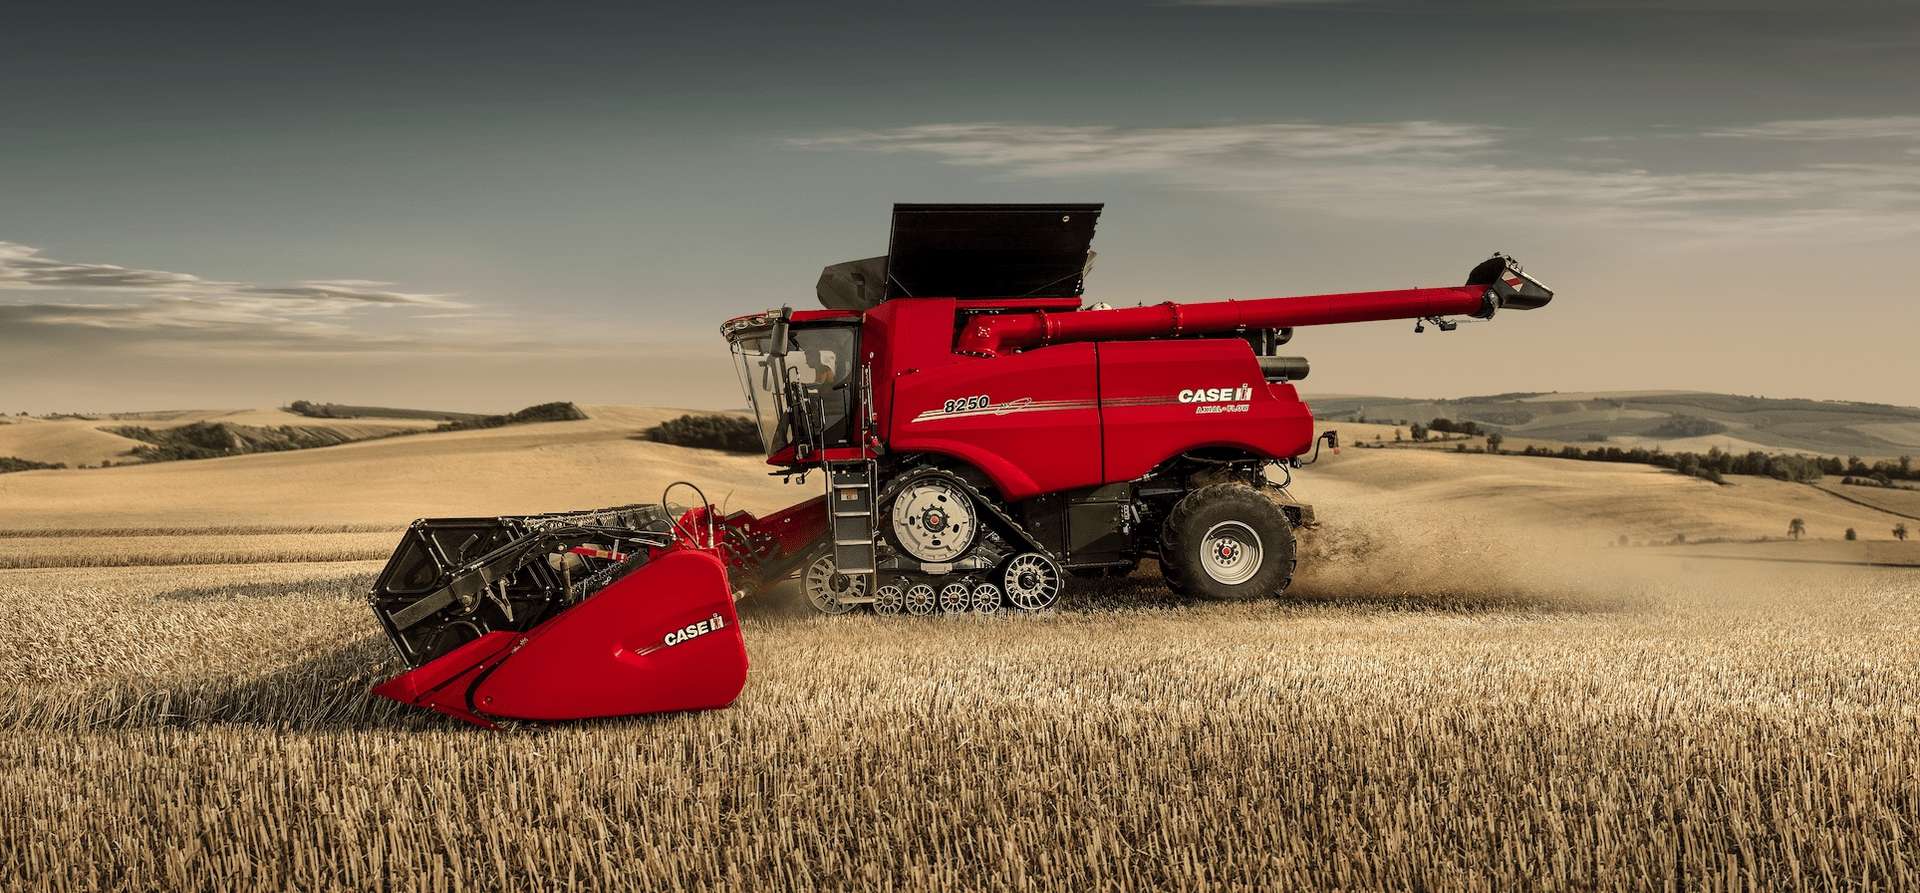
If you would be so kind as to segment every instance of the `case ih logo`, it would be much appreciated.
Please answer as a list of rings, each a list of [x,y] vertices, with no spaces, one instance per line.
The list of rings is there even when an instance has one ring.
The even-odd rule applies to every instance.
[[[1251,399],[1252,390],[1249,385],[1243,384],[1236,387],[1188,389],[1179,391],[1177,395],[1177,401],[1184,404],[1199,403],[1214,403],[1243,402]]]
[[[721,615],[714,613],[710,618],[668,633],[664,636],[664,645],[669,647],[686,642],[698,637],[725,628],[725,622]]]
[[[1236,387],[1188,389],[1179,391],[1176,398],[1180,404],[1196,404],[1194,414],[1244,413],[1249,411],[1252,392],[1250,385],[1242,384]]]

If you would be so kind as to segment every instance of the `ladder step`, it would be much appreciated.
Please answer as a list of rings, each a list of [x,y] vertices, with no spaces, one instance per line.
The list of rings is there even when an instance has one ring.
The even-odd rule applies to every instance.
[[[873,536],[874,523],[875,467],[869,462],[828,467],[826,477],[833,557],[838,573],[877,581],[877,548]],[[868,603],[873,600],[871,596],[847,598],[847,604]]]

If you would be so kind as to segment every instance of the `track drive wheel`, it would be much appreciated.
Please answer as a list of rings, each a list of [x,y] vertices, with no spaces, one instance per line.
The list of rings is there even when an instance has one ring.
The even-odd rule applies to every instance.
[[[1036,552],[1028,552],[1017,555],[1008,562],[1002,575],[1002,587],[1007,605],[1021,611],[1034,612],[1051,608],[1056,602],[1063,583],[1063,575],[1060,566],[1046,555]]]
[[[1218,600],[1246,600],[1278,595],[1290,584],[1296,561],[1293,526],[1278,504],[1250,486],[1237,483],[1211,484],[1188,493],[1171,510],[1162,529],[1161,559],[1163,575],[1172,591]]]

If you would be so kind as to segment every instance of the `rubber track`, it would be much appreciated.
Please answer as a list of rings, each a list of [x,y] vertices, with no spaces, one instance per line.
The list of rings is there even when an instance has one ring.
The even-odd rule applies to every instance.
[[[1064,572],[1064,567],[1057,556],[1053,554],[1032,534],[1014,519],[994,500],[989,498],[977,488],[960,476],[941,468],[931,468],[899,475],[888,487],[880,504],[890,508],[893,500],[907,484],[927,478],[937,478],[958,488],[969,495],[974,501],[1027,546],[1029,551],[1036,552],[1044,556]]]

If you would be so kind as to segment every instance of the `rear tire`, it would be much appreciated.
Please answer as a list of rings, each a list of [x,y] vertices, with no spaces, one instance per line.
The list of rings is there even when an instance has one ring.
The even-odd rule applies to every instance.
[[[1207,485],[1184,496],[1170,512],[1162,530],[1161,555],[1162,572],[1171,591],[1216,600],[1247,600],[1280,595],[1290,584],[1296,561],[1293,526],[1279,505],[1249,485],[1233,483]]]

